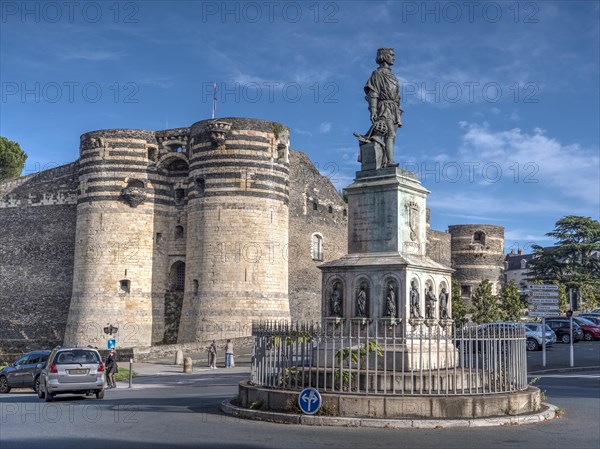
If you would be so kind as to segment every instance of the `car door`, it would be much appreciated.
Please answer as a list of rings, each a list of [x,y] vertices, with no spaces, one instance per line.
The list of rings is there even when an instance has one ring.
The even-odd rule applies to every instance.
[[[13,367],[14,369],[7,373],[7,378],[8,382],[11,387],[20,388],[23,384],[23,376],[25,372],[23,369],[29,358],[29,354],[26,354],[13,363]]]
[[[30,354],[28,359],[23,366],[21,370],[21,386],[26,387],[34,387],[34,376],[37,371],[37,364],[41,362],[42,354],[34,353],[35,354]]]

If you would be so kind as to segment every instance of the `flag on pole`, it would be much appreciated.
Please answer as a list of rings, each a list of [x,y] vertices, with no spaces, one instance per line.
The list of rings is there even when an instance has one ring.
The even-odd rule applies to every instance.
[[[215,81],[214,86],[213,100],[212,119],[216,118],[215,117],[216,106],[217,98],[217,85]]]

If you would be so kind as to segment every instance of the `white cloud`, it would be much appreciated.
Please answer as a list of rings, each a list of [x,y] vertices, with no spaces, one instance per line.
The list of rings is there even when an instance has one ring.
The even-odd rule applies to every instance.
[[[332,127],[332,123],[328,122],[322,122],[319,126],[319,132],[325,134],[325,133],[329,133]]]
[[[486,122],[482,125],[470,123],[467,127],[462,121],[459,126],[466,131],[462,137],[462,145],[458,153],[463,160],[481,161],[483,163],[497,162],[506,167],[511,167],[511,176],[515,182],[522,183],[536,181],[547,190],[549,198],[555,195],[576,198],[597,207],[599,201],[600,167],[600,160],[598,149],[584,149],[578,144],[563,144],[556,139],[548,136],[546,130],[535,128],[531,134],[516,128],[505,131],[493,131]]]

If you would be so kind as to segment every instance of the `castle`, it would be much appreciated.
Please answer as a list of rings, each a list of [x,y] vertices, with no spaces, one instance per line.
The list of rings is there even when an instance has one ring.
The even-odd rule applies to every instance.
[[[347,206],[329,180],[321,175],[305,154],[290,149],[289,128],[272,121],[240,118],[198,121],[189,127],[158,131],[115,129],[82,134],[78,161],[0,184],[0,309],[0,352],[14,352],[33,347],[61,344],[106,346],[103,328],[109,324],[117,326],[119,347],[143,347],[168,343],[183,343],[250,335],[252,320],[319,320],[321,316],[321,277],[317,265],[347,254]],[[454,268],[465,293],[485,276],[496,284],[501,282],[503,259],[503,228],[489,225],[452,225],[449,233],[431,230],[427,219],[426,255],[438,263]]]

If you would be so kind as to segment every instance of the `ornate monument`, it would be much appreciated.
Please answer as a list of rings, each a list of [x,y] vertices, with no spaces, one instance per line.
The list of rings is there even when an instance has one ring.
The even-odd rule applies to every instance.
[[[323,275],[323,316],[328,316],[331,299],[328,292],[335,292],[334,285],[339,285],[341,297],[354,298],[354,307],[344,307],[341,318],[362,320],[395,319],[403,320],[415,336],[426,328],[433,332],[440,319],[447,320],[451,306],[446,294],[451,284],[452,269],[429,258],[426,253],[426,197],[430,192],[421,185],[416,173],[400,169],[394,158],[395,134],[401,123],[399,84],[390,67],[394,64],[394,49],[382,48],[377,51],[376,62],[380,65],[370,76],[364,88],[372,125],[365,135],[355,134],[359,141],[359,159],[362,167],[356,174],[354,182],[345,189],[348,200],[348,254],[339,259],[320,265]],[[443,298],[443,310],[438,314],[437,306],[438,294]]]

